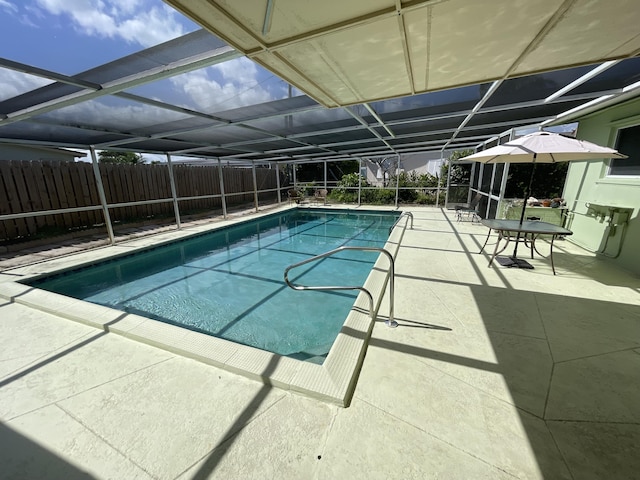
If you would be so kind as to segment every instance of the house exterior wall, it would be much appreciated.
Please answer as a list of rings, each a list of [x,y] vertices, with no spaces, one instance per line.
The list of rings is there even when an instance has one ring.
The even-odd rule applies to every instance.
[[[75,161],[75,157],[81,157],[86,156],[82,153],[68,150],[52,148],[45,148],[17,145],[0,145],[0,160],[39,161]]]
[[[572,162],[569,167],[563,195],[570,210],[567,227],[573,231],[571,241],[603,256],[608,257],[622,268],[640,275],[640,220],[639,216],[640,204],[640,176],[614,177],[608,176],[609,160],[597,161]],[[615,148],[618,129],[640,124],[640,97],[633,100],[590,115],[579,120],[577,138]]]
[[[405,154],[401,155],[401,167],[406,173],[410,173],[414,172],[418,175],[426,174],[439,175],[441,167],[443,162],[441,152],[425,152],[413,154]],[[361,173],[370,184],[381,186],[383,182],[382,172],[375,163],[368,161],[364,161],[362,165],[362,169]],[[393,173],[394,168],[391,168],[386,177],[386,181],[389,179],[389,175]],[[396,157],[390,157],[392,161],[396,161]]]

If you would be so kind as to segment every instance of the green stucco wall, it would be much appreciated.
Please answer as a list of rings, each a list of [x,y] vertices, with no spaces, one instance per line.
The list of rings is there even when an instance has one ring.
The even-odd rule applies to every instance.
[[[622,268],[640,275],[640,177],[613,178],[607,177],[608,161],[595,161],[572,162],[569,167],[564,193],[570,212],[567,227],[574,232],[571,241],[603,256],[608,257]],[[640,124],[640,97],[591,115],[580,120],[576,137],[605,146],[615,147],[617,129]],[[628,221],[624,221],[628,215]]]

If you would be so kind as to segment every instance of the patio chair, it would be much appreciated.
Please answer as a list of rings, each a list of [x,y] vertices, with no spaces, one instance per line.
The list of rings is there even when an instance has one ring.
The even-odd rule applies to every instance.
[[[288,192],[288,197],[289,203],[290,205],[293,201],[297,204],[299,204],[302,198],[300,194],[297,190],[291,188]]]
[[[524,238],[524,242],[525,246],[530,248],[532,260],[534,257],[534,250],[539,254],[537,255],[543,256],[537,249],[535,243],[536,239],[536,235],[532,234],[526,235],[525,233]],[[542,217],[534,216],[527,216],[526,219],[528,221],[540,221]]]
[[[322,200],[324,205],[328,204],[327,203],[327,199],[328,191],[325,189],[320,189],[315,191],[314,196],[316,201],[318,202]]]
[[[457,221],[460,222],[463,220],[463,217],[471,218],[471,222],[480,222],[480,218],[478,210],[478,205],[480,200],[482,196],[480,193],[477,193],[469,204],[459,205],[455,207]]]

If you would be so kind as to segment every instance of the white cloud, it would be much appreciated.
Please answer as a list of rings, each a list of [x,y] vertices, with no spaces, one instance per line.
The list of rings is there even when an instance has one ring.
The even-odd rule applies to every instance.
[[[217,71],[224,77],[229,78],[249,78],[253,79],[257,76],[258,70],[256,64],[245,57],[234,59],[234,60],[221,63],[210,68]]]
[[[114,35],[115,31],[116,23],[115,19],[105,12],[105,4],[100,1],[96,3],[89,0],[38,0],[39,5],[51,14],[70,16],[73,26],[78,30],[90,36],[110,37]]]
[[[7,69],[0,69],[0,101],[2,101],[43,86],[52,82],[42,78]]]
[[[131,14],[135,13],[140,7],[143,3],[143,0],[110,0],[110,8],[114,15]]]
[[[76,30],[86,35],[104,38],[119,38],[131,43],[136,43],[144,47],[152,46],[177,37],[184,33],[184,27],[177,21],[176,12],[165,5],[153,5],[143,0],[37,0],[39,6],[51,14],[69,17]]]
[[[157,108],[144,104],[129,104],[123,105],[116,100],[115,103],[108,98],[103,98],[85,102],[60,109],[45,115],[49,117],[68,122],[90,125],[95,125],[116,131],[134,131],[152,125],[156,125],[175,121],[185,117],[182,114]]]
[[[9,1],[5,0],[0,0],[0,9],[8,11],[10,13],[17,13],[18,9],[14,4]]]
[[[19,15],[19,21],[24,25],[34,28],[38,28],[38,21],[42,20],[44,17],[42,10],[38,8],[31,5],[25,5],[24,8],[25,11]]]
[[[119,25],[118,30],[120,36],[130,42],[137,42],[146,47],[152,46],[180,36],[184,34],[182,26],[174,20],[168,7],[165,6],[161,8],[153,8],[148,11],[140,12],[136,17],[125,20]]]
[[[222,111],[248,105],[266,102],[274,99],[272,94],[261,85],[259,79],[259,70],[253,62],[244,57],[236,59],[205,69],[185,74],[172,78],[171,82],[185,93],[200,110],[208,112]]]

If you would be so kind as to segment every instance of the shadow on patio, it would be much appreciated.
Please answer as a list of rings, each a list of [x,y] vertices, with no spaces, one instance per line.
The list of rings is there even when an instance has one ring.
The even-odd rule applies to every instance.
[[[449,445],[518,478],[639,478],[640,464],[635,447],[640,441],[640,391],[637,384],[640,367],[640,281],[568,242],[558,249],[556,261],[557,276],[552,275],[546,259],[534,259],[535,270],[515,270],[494,266],[487,268],[487,254],[477,255],[487,231],[481,227],[450,223],[451,230],[428,227],[441,223],[437,215],[418,214],[415,222],[420,227],[408,232],[398,258],[396,310],[401,326],[395,331],[376,325],[355,397],[387,411]],[[409,328],[415,321],[439,325],[439,330]],[[406,392],[389,398],[377,392],[381,389]],[[389,365],[388,373],[381,373],[384,365]]]

